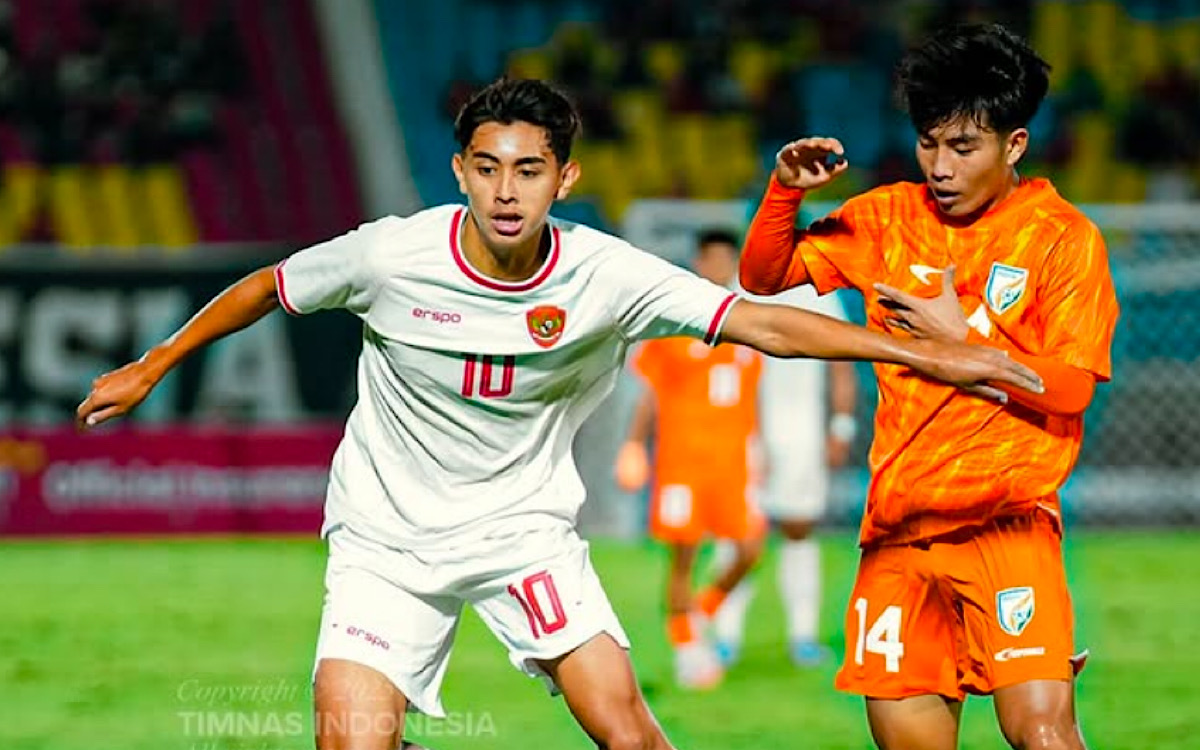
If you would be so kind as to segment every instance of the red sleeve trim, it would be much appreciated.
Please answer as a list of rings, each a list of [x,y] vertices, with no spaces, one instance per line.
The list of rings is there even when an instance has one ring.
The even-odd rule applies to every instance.
[[[291,315],[298,316],[302,314],[289,300],[285,289],[284,277],[282,271],[286,260],[277,263],[273,272],[276,285],[276,292],[281,305],[286,312]]]
[[[737,298],[737,294],[731,294],[722,302],[710,323],[703,341],[710,346],[714,346],[716,342],[729,310],[732,304]]]

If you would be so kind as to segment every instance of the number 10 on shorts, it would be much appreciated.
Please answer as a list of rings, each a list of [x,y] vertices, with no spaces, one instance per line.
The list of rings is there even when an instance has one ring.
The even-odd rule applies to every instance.
[[[544,634],[551,634],[560,630],[567,624],[567,618],[552,577],[548,571],[542,571],[524,579],[519,588],[515,585],[509,585],[506,590],[520,605],[526,616],[533,638],[538,639]],[[548,618],[546,611],[548,607],[550,614]]]
[[[855,654],[855,660],[858,665],[863,665],[865,653],[881,654],[885,659],[885,671],[889,673],[900,672],[900,660],[904,654],[904,647],[901,637],[902,611],[898,605],[889,605],[867,629],[868,601],[860,596],[853,605],[857,613],[857,628]]]

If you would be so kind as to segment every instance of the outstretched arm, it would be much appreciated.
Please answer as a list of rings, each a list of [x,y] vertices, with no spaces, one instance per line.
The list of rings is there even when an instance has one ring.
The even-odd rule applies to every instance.
[[[656,404],[653,390],[647,386],[643,391],[634,410],[627,438],[619,449],[614,470],[616,481],[619,488],[626,492],[636,492],[645,485],[649,477],[649,462],[647,444],[652,433],[656,414]]]
[[[843,360],[862,360],[904,365],[926,376],[1002,400],[1005,396],[995,384],[1008,384],[1039,394],[1043,386],[1037,374],[996,349],[963,343],[899,338],[840,321],[828,316],[788,306],[761,304],[739,299],[730,310],[720,334],[721,340],[745,344],[773,356],[787,358],[802,357]]]
[[[99,377],[93,382],[91,391],[77,409],[77,421],[82,428],[91,427],[116,417],[123,416],[136,408],[169,371],[193,352],[209,343],[252,324],[279,306],[273,267],[265,267],[254,272],[229,287],[211,301],[172,336],[143,355],[140,359]]]

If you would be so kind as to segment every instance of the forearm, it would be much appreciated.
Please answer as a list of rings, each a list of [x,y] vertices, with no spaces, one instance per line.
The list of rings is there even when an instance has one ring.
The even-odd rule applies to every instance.
[[[642,393],[635,407],[631,421],[626,441],[645,444],[649,439],[653,431],[655,416],[655,400],[653,392],[647,388]]]
[[[747,232],[740,262],[740,282],[747,291],[758,294],[774,294],[809,281],[807,272],[796,248],[795,221],[804,193],[801,189],[783,187],[772,174],[765,194]]]
[[[918,342],[900,339],[818,313],[785,305],[772,305],[739,300],[730,311],[721,335],[721,340],[749,345],[769,355],[782,358],[808,357],[821,359],[874,361],[912,366],[919,359],[921,347]]]
[[[1088,371],[1068,365],[1048,357],[1041,357],[1028,354],[1003,341],[994,341],[971,329],[968,334],[967,342],[995,346],[1007,352],[1011,358],[1025,365],[1040,375],[1045,387],[1041,394],[1007,386],[1000,386],[1014,401],[1043,413],[1058,416],[1075,416],[1083,413],[1091,401],[1095,387],[1095,377]]]
[[[147,352],[141,360],[152,367],[155,377],[161,377],[193,352],[209,343],[250,325],[275,309],[279,305],[273,268],[267,267],[253,272],[229,287],[212,300],[173,335]]]

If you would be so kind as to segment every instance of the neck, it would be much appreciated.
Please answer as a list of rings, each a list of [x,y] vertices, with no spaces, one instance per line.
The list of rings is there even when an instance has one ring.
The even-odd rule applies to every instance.
[[[530,239],[518,245],[500,248],[491,247],[486,243],[473,215],[469,211],[461,240],[463,253],[470,265],[485,276],[502,281],[523,281],[532,277],[544,263],[550,247],[550,233],[545,225]]]

